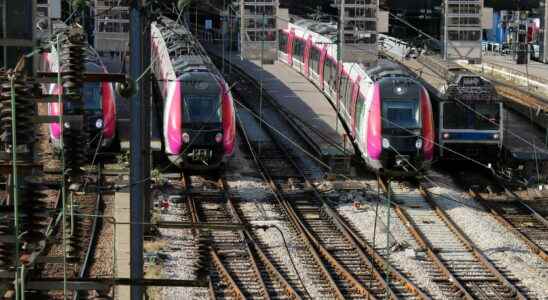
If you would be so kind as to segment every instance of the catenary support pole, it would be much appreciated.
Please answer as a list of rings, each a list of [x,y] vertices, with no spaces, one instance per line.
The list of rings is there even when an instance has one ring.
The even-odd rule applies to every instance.
[[[132,280],[139,280],[143,278],[143,225],[145,182],[143,182],[144,176],[144,167],[145,153],[143,153],[143,133],[142,129],[143,103],[143,90],[139,88],[136,94],[131,97],[130,108],[130,122],[131,126],[130,133],[130,221],[130,234],[131,238],[130,247],[130,274]],[[130,75],[132,79],[136,81],[143,72],[142,58],[143,18],[141,13],[142,1],[132,1],[130,9],[130,43],[131,47],[130,62]],[[139,300],[143,299],[143,287],[136,285],[131,287],[130,295],[132,300]],[[143,87],[141,82],[139,87]]]

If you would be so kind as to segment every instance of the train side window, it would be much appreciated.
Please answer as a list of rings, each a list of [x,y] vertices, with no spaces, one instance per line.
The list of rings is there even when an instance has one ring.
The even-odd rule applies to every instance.
[[[298,60],[302,61],[304,50],[304,45],[303,41],[299,39],[295,39],[294,54],[294,55]]]
[[[332,64],[330,59],[326,59],[325,61],[324,72],[324,80],[327,81],[329,86],[331,86],[331,76],[332,70],[331,66]]]
[[[318,49],[312,46],[311,48],[310,63],[310,68],[317,74],[319,74],[319,62],[321,53],[320,52]]]
[[[347,75],[343,74],[342,73],[340,84],[340,94],[341,100],[345,108],[348,112],[350,112],[349,107],[349,101],[351,92],[348,91],[348,83],[349,81]]]
[[[327,66],[329,70],[327,80],[331,89],[335,91],[336,89],[336,80],[338,76],[337,68],[336,65],[333,60],[329,59],[326,62],[326,68]]]
[[[287,34],[283,32],[282,31],[280,35],[279,50],[285,53],[287,52],[287,48],[288,38]]]

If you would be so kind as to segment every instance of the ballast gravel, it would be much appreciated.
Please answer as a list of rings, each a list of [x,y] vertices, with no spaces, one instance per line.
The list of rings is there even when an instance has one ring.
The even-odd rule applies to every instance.
[[[489,214],[477,206],[473,199],[457,187],[450,183],[431,187],[429,191],[434,194],[434,199],[448,214],[453,220],[486,256],[500,269],[507,270],[526,287],[530,296],[535,296],[541,299],[548,299],[548,263],[531,253],[525,244],[500,224]],[[444,175],[432,171],[431,180],[436,183],[441,182]]]

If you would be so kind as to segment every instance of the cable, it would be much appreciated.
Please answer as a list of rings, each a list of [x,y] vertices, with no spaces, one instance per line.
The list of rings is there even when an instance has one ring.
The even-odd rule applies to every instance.
[[[314,299],[313,298],[310,294],[298,270],[295,263],[290,250],[287,244],[284,233],[283,232],[277,225],[267,225],[271,228],[273,228],[277,230],[280,234],[282,238],[284,246],[288,255],[291,264],[303,288],[307,295],[310,299]]]

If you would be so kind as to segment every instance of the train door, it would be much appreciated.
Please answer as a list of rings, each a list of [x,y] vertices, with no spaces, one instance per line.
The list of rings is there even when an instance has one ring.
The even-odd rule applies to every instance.
[[[293,46],[295,38],[295,30],[293,29],[291,29],[288,35],[287,50],[288,59],[288,63],[289,65],[293,65]]]
[[[312,45],[312,39],[311,35],[309,35],[306,41],[303,58],[304,66],[304,73],[305,77],[309,77],[309,70],[310,66],[309,61],[310,57],[310,53]]]
[[[324,90],[324,68],[327,55],[327,48],[324,46],[321,51],[318,69],[319,74],[318,72],[320,79],[319,77],[320,86],[321,90]]]

